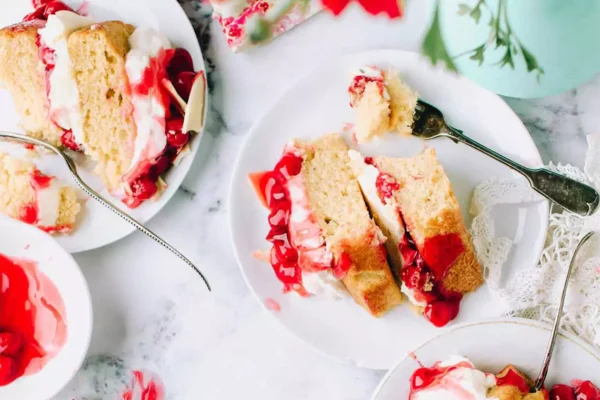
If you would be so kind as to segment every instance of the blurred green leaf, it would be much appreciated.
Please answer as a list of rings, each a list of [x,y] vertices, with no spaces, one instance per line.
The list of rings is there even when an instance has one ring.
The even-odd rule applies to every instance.
[[[511,69],[514,69],[514,63],[512,55],[511,47],[507,47],[507,49],[502,59],[495,64],[500,65],[498,66],[502,67],[506,65],[510,65]]]
[[[459,4],[458,7],[458,15],[461,16],[468,14],[471,10],[471,8],[469,5],[465,4]]]
[[[484,56],[486,48],[485,44],[473,49],[473,53],[469,58],[472,60],[478,61],[480,67],[484,61]]]
[[[530,53],[521,43],[520,45],[520,49],[522,54],[525,61],[528,72],[536,71],[540,74],[544,74],[544,70],[539,66],[535,57],[532,53]]]
[[[469,13],[469,17],[470,15],[478,25],[481,16],[481,12],[480,5],[478,5]]]
[[[422,44],[422,51],[425,56],[429,58],[432,64],[436,65],[438,61],[445,63],[447,69],[453,71],[457,71],[456,67],[448,53],[445,43],[442,36],[439,17],[439,1],[436,1],[436,4],[434,13],[434,17],[428,32],[427,33]]]

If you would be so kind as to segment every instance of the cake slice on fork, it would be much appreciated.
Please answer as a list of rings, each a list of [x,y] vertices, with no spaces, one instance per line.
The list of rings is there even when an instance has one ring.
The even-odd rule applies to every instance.
[[[456,317],[463,294],[474,291],[483,283],[483,275],[457,201],[448,178],[437,160],[435,149],[427,149],[413,158],[362,157],[358,152],[351,150],[352,167],[371,212],[379,226],[387,237],[386,246],[394,267],[396,277],[401,283],[401,290],[409,299],[435,326],[443,326]]]
[[[338,134],[328,134],[312,142],[294,141],[286,146],[282,157],[273,170],[251,176],[264,203],[271,211],[269,217],[270,232],[266,239],[273,244],[270,261],[276,275],[284,285],[284,290],[294,290],[303,295],[318,294],[322,290],[341,281],[356,302],[374,316],[380,316],[402,302],[402,296],[389,267],[383,243],[386,239],[370,217],[358,185],[352,174],[347,146]]]

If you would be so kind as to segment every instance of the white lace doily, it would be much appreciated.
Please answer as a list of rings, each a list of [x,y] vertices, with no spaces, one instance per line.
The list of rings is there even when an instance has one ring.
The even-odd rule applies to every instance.
[[[581,217],[558,208],[552,208],[544,250],[536,267],[516,272],[509,277],[503,267],[513,243],[510,239],[496,236],[490,211],[495,205],[523,203],[537,201],[541,198],[529,185],[525,179],[487,181],[481,184],[474,190],[470,212],[474,217],[471,229],[474,245],[483,265],[487,285],[494,299],[505,305],[505,315],[523,317],[552,323],[555,317],[565,275],[572,255],[580,239],[590,230],[600,230],[600,211],[589,217]],[[573,272],[562,320],[562,328],[578,335],[585,340],[600,348],[600,239],[587,246]],[[583,171],[570,165],[550,164],[549,168],[600,190],[600,134],[588,136],[589,149]]]

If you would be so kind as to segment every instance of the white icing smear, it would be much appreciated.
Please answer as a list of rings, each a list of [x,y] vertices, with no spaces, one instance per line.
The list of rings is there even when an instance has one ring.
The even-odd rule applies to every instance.
[[[50,89],[48,96],[50,105],[50,116],[55,123],[65,130],[72,130],[74,137],[78,144],[85,145],[83,141],[82,122],[79,107],[79,95],[76,82],[73,75],[71,61],[68,51],[67,38],[75,31],[92,25],[92,20],[69,11],[61,11],[49,16],[45,27],[38,30],[43,44],[54,52],[55,65],[49,77]]]
[[[398,206],[393,196],[388,199],[385,205],[378,195],[376,183],[379,171],[375,166],[365,163],[364,158],[361,154],[354,150],[349,150],[348,154],[351,160],[352,168],[356,175],[362,192],[374,214],[377,214],[381,222],[395,238],[400,239],[405,235],[405,227],[397,212]]]
[[[38,218],[36,225],[43,227],[55,227],[58,220],[60,203],[60,184],[53,178],[47,188],[40,188],[36,189],[36,193]]]
[[[474,365],[467,359],[462,357],[454,356],[446,361],[438,363],[436,367],[451,367],[462,363],[463,365],[447,372],[437,377],[435,382],[430,386],[412,393],[410,400],[463,400],[467,399],[474,400],[498,400],[496,397],[488,398],[487,395],[488,390],[496,385],[496,379],[493,374],[487,374],[479,370],[475,369]]]
[[[149,90],[147,95],[140,94],[133,90],[132,95],[133,115],[137,130],[134,146],[134,152],[129,171],[134,170],[140,163],[153,160],[161,154],[165,148],[167,143],[165,128],[165,119],[166,111],[160,100],[160,92],[158,88]],[[171,48],[169,41],[165,36],[151,29],[145,28],[137,28],[128,40],[131,48],[126,57],[126,72],[131,85],[142,84],[145,69],[151,64],[151,59],[157,56],[161,50]]]
[[[314,295],[324,295],[330,298],[336,299],[340,299],[348,295],[348,292],[342,282],[333,276],[331,270],[327,270],[323,271],[310,273],[303,273],[302,277],[303,285],[307,291]]]

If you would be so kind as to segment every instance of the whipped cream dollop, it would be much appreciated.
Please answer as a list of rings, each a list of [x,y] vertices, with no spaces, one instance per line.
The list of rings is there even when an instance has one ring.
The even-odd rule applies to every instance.
[[[413,388],[408,400],[438,400],[442,399],[447,400],[499,400],[496,398],[487,398],[488,390],[496,385],[496,379],[494,375],[486,373],[476,369],[472,362],[466,358],[458,356],[452,356],[448,360],[435,364],[428,373],[428,379],[433,379],[431,383],[422,388]],[[418,376],[412,380],[419,380]]]
[[[50,89],[48,95],[50,107],[50,117],[54,123],[65,130],[72,130],[75,141],[84,146],[83,142],[82,121],[79,106],[79,95],[76,82],[73,74],[71,61],[68,51],[67,41],[70,34],[77,30],[88,27],[94,23],[91,19],[69,11],[58,11],[57,13],[49,16],[45,27],[38,31],[43,44],[54,52],[54,67],[49,76]]]
[[[165,129],[165,122],[166,110],[162,100],[162,95],[159,88],[147,87],[155,82],[146,82],[147,69],[151,69],[150,74],[154,76],[161,74],[155,69],[167,67],[155,59],[172,46],[166,36],[152,29],[146,28],[136,28],[129,40],[131,50],[127,53],[125,66],[132,92],[133,116],[137,131],[134,147],[133,157],[128,174],[146,162],[151,162],[162,153],[167,144]]]

